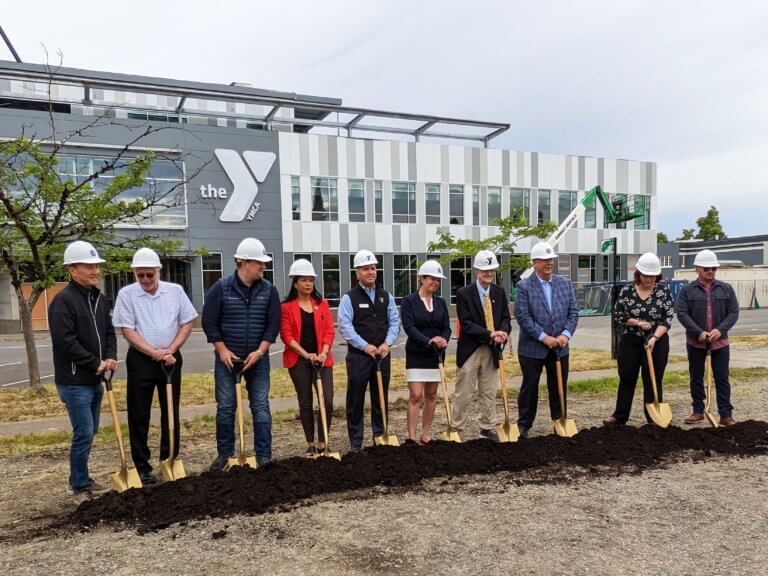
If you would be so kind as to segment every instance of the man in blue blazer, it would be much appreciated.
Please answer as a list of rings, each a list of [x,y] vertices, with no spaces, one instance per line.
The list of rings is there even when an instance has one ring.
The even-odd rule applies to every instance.
[[[542,369],[546,366],[550,413],[553,420],[561,418],[556,375],[556,358],[561,359],[565,396],[567,385],[569,351],[568,344],[578,324],[578,307],[573,287],[569,280],[553,274],[553,260],[558,256],[548,242],[539,242],[533,247],[530,256],[535,273],[517,284],[515,315],[520,328],[518,347],[518,355],[522,373],[522,384],[518,399],[519,416],[518,425],[521,436],[526,437],[536,417],[538,397],[538,387]]]

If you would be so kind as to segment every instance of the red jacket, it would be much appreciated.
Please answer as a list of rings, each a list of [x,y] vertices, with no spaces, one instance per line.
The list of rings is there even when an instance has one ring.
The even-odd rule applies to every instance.
[[[292,367],[298,362],[298,354],[289,348],[289,344],[295,341],[300,344],[301,338],[301,314],[297,298],[288,302],[282,303],[281,326],[280,335],[285,345],[283,357],[283,367],[288,368]],[[329,344],[329,354],[324,366],[333,366],[332,346],[335,334],[333,318],[327,300],[318,302],[312,298],[314,310],[313,318],[318,345],[320,352],[325,344]]]

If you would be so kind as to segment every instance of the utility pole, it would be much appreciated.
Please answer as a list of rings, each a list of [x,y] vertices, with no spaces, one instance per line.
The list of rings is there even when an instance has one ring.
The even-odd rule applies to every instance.
[[[22,63],[22,61],[4,30],[0,25],[0,35],[9,49],[17,63]]]

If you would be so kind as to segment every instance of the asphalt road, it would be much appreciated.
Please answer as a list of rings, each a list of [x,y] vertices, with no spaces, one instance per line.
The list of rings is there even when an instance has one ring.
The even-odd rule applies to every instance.
[[[23,341],[19,336],[18,340],[0,342],[0,388],[22,387],[28,384],[26,354]],[[573,340],[573,345],[582,348],[610,349],[610,317],[586,317],[580,319],[579,326]],[[182,350],[185,373],[212,372],[214,359],[212,346],[206,342],[204,334],[200,331],[194,331]],[[730,334],[734,335],[768,334],[768,308],[759,310],[742,310],[739,321]],[[50,340],[46,337],[37,340],[40,369],[44,382],[53,383],[53,371]],[[676,354],[685,354],[684,333],[679,323],[674,323],[671,335],[671,353]],[[283,344],[279,339],[270,352],[272,367],[281,367]],[[338,334],[333,349],[337,362],[346,356],[346,345]],[[393,356],[403,356],[406,336],[402,331],[393,350]],[[127,348],[125,342],[118,335],[118,349],[122,358]],[[516,343],[518,328],[513,319],[512,343]],[[125,378],[125,367],[121,364],[117,372],[116,378]],[[448,354],[455,352],[456,343],[453,339],[449,345]]]

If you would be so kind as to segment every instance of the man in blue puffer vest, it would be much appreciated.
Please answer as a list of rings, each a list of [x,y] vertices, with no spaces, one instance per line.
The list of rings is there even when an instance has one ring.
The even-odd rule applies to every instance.
[[[234,257],[237,268],[235,273],[216,282],[206,296],[203,311],[202,326],[208,341],[215,346],[215,393],[217,405],[216,430],[218,456],[209,468],[220,471],[227,468],[228,458],[235,453],[235,428],[234,423],[236,407],[235,386],[235,364],[241,361],[253,419],[254,447],[258,464],[263,465],[272,460],[271,414],[269,405],[270,369],[268,348],[275,342],[279,331],[281,314],[279,296],[275,287],[263,277],[267,262],[271,261],[262,242],[254,238],[246,238],[239,244]]]

